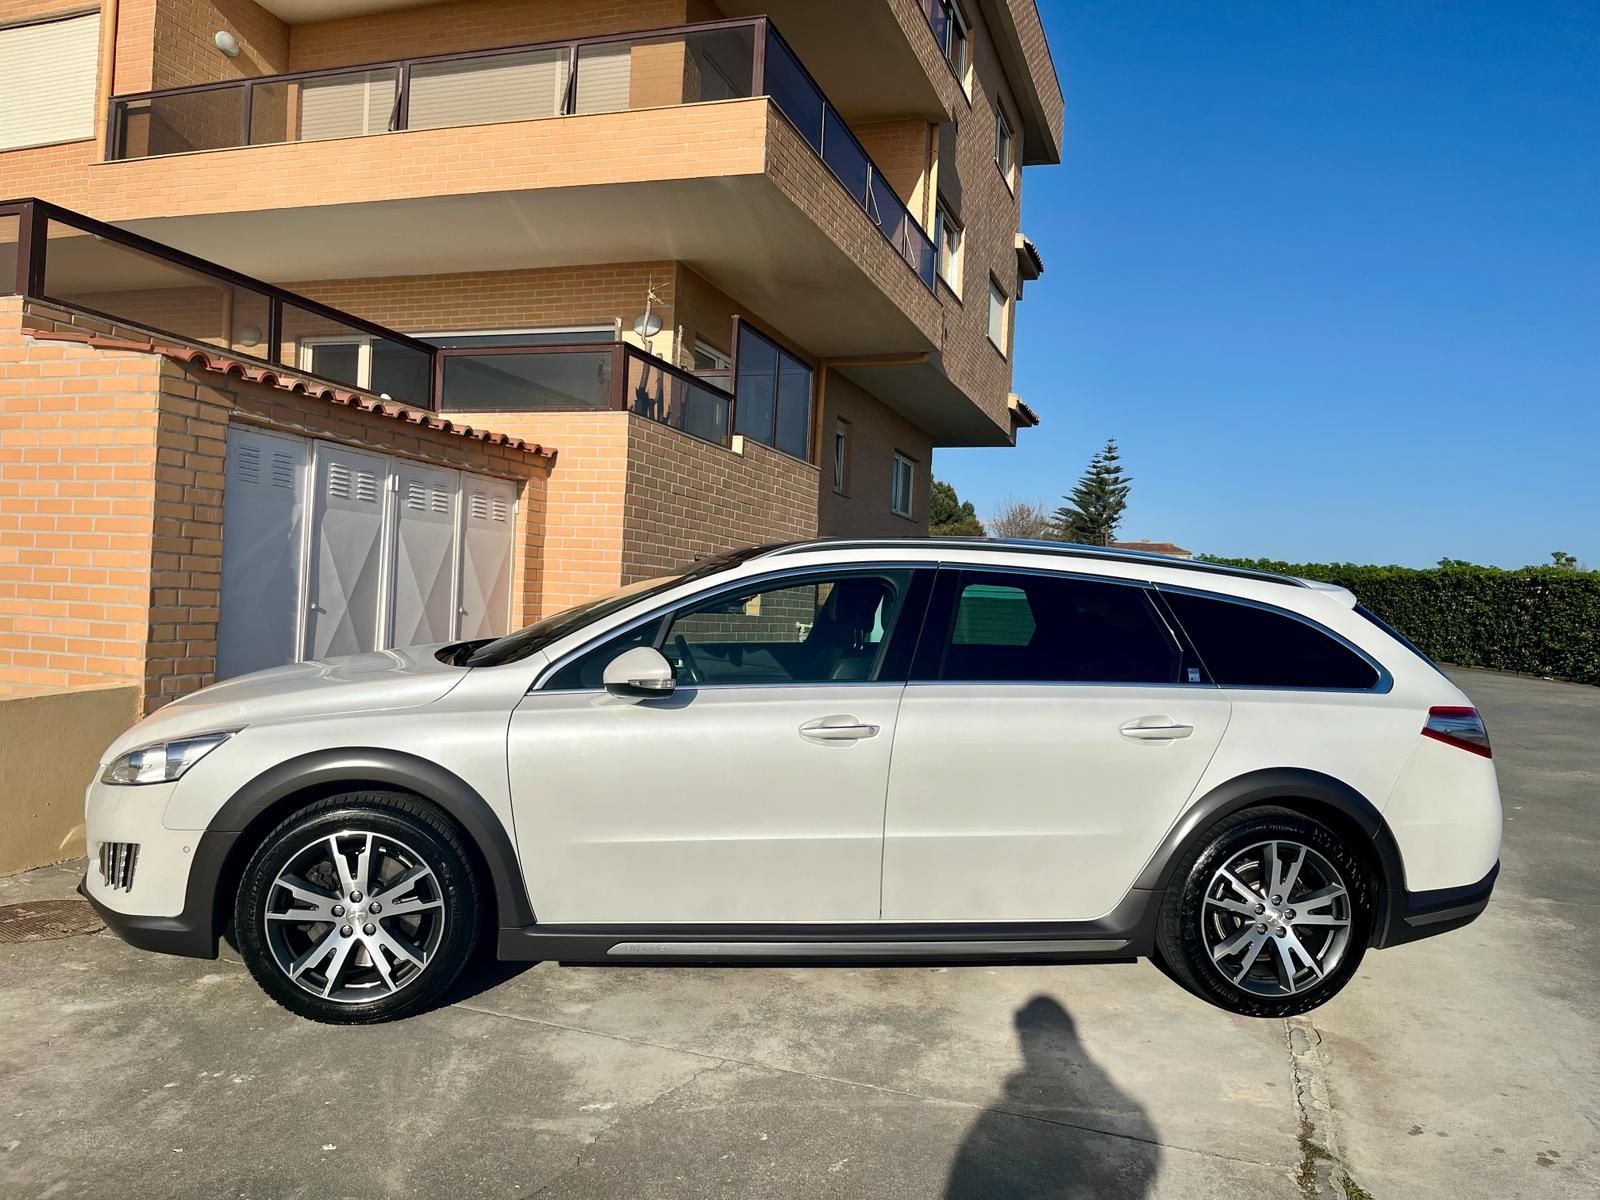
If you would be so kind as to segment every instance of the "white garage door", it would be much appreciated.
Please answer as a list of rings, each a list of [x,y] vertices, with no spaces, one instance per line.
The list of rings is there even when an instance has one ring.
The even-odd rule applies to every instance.
[[[326,443],[237,427],[230,429],[227,454],[218,679],[292,661],[505,633],[510,618],[516,491],[511,483]]]

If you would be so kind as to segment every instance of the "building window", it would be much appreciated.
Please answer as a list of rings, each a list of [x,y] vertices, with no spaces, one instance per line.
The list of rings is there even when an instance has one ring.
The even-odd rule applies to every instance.
[[[722,389],[731,390],[732,364],[730,356],[705,342],[697,339],[692,347],[692,373]]]
[[[1009,298],[998,282],[991,277],[990,286],[987,335],[990,341],[1004,356],[1007,352],[1007,338],[1009,322]]]
[[[100,17],[96,12],[64,18],[33,21],[0,28],[0,150],[86,139],[94,136]]]
[[[1014,186],[1015,147],[1013,131],[997,96],[996,103],[996,130],[995,161],[1009,188]]]
[[[890,506],[894,514],[911,518],[914,495],[915,461],[897,452],[893,456]]]
[[[971,56],[969,26],[958,4],[951,0],[924,0],[924,12],[938,44],[964,88],[968,87]]]
[[[941,279],[959,296],[961,289],[962,253],[964,234],[961,224],[953,217],[944,201],[940,199],[936,208],[934,238],[938,260],[938,272]]]
[[[833,489],[836,494],[847,495],[849,455],[849,422],[840,418],[836,423],[834,436],[833,459]]]
[[[812,417],[812,368],[754,329],[748,322],[740,321],[738,336],[735,387],[735,432],[802,460],[809,460]]]

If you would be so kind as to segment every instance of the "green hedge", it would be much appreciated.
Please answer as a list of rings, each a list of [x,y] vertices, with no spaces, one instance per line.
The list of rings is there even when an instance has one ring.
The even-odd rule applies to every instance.
[[[1365,605],[1411,639],[1429,656],[1441,662],[1553,677],[1600,685],[1600,572],[1534,566],[1511,570],[1467,564],[1451,564],[1429,569],[1349,564],[1294,564],[1265,560],[1208,558],[1213,561],[1300,576],[1346,587]]]

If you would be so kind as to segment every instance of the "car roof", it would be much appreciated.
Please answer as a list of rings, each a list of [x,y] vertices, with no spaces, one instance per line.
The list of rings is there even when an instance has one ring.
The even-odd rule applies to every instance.
[[[1286,575],[1246,568],[1180,558],[1160,553],[1044,540],[926,536],[922,537],[816,539],[765,546],[751,552],[747,560],[759,560],[803,553],[870,550],[901,551],[950,550],[968,553],[1033,554],[1060,559],[1082,559],[1195,572],[1201,574],[1241,578],[1301,588],[1316,586],[1308,581]]]

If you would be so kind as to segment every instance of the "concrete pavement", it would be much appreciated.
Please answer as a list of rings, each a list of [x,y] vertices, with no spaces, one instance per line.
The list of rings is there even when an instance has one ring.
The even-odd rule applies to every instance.
[[[1489,718],[1509,814],[1504,871],[1491,909],[1466,931],[1368,957],[1357,980],[1332,1004],[1294,1023],[1233,1018],[1189,997],[1148,965],[1023,968],[653,969],[540,967],[484,977],[457,1005],[397,1025],[344,1029],[297,1021],[266,1000],[237,963],[177,960],[135,952],[107,934],[0,948],[0,1195],[277,1196],[1281,1197],[1346,1196],[1341,1171],[1377,1200],[1419,1197],[1591,1197],[1600,1189],[1600,1033],[1595,804],[1600,788],[1600,691],[1464,671],[1460,677]],[[0,902],[70,895],[74,869],[54,868],[0,881]]]

